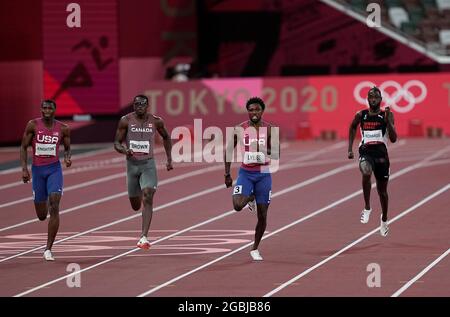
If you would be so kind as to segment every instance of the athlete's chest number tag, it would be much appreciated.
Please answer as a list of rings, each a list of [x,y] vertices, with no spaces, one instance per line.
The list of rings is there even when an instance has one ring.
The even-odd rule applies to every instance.
[[[365,130],[364,133],[364,139],[366,143],[373,142],[383,142],[382,130]]]
[[[133,151],[134,152],[139,153],[143,153],[148,154],[150,150],[150,142],[148,141],[138,141],[130,140],[130,147]]]
[[[264,164],[265,162],[265,154],[262,152],[245,152],[244,157],[244,164]]]
[[[35,155],[40,156],[56,156],[56,144],[50,144],[36,143],[36,148]]]

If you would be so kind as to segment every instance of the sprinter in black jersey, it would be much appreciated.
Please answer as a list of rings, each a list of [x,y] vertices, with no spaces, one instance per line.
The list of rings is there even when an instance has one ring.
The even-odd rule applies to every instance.
[[[353,143],[358,123],[360,127],[362,139],[359,145],[359,167],[362,174],[362,183],[365,205],[360,218],[361,223],[367,223],[372,210],[370,206],[371,178],[372,171],[376,179],[377,190],[380,198],[382,213],[380,229],[380,235],[386,236],[389,230],[387,221],[388,207],[388,197],[387,188],[389,177],[390,165],[387,148],[387,136],[393,144],[397,139],[397,134],[394,125],[394,116],[388,107],[381,111],[380,105],[382,100],[381,91],[376,87],[372,87],[368,93],[368,97],[369,109],[362,110],[357,112],[350,126],[349,131],[348,158],[353,160]]]

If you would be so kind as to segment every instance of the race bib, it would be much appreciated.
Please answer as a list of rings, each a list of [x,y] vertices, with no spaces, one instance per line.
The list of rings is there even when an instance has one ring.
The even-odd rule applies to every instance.
[[[242,194],[242,185],[237,185],[234,187],[233,194],[233,195]]]
[[[264,164],[265,162],[265,154],[261,152],[245,152],[244,157],[244,164]]]
[[[150,150],[150,142],[148,141],[136,141],[130,140],[130,150],[131,148],[134,152],[141,153],[149,154]]]
[[[385,143],[384,138],[382,134],[382,130],[365,130],[367,131],[363,131],[364,142],[366,143],[379,142]]]
[[[35,154],[37,156],[56,156],[56,144],[48,144],[36,143]]]

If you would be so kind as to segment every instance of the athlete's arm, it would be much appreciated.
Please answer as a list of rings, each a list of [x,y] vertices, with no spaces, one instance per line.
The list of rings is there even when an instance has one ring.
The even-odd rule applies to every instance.
[[[233,141],[229,140],[227,140],[227,142],[224,154],[225,172],[224,177],[225,175],[225,184],[227,188],[231,187],[233,182],[230,172],[233,155],[234,148],[236,147],[237,143],[237,137],[236,133],[233,133]]]
[[[163,143],[167,158],[167,160],[166,167],[168,171],[173,169],[172,162],[171,152],[172,146],[171,139],[162,119],[158,117],[155,117],[155,124],[158,132],[163,139]]]
[[[125,140],[128,128],[128,121],[127,119],[124,115],[120,120],[118,126],[115,137],[114,145],[114,149],[119,153],[126,155],[127,157],[133,155],[133,151],[122,144]]]
[[[387,131],[389,138],[392,143],[395,143],[397,140],[397,133],[394,126],[394,116],[389,107],[386,107],[385,110],[385,121],[387,125]]]
[[[62,133],[62,139],[64,147],[64,161],[66,165],[66,167],[70,167],[72,163],[71,160],[70,138],[70,128],[66,125],[64,124],[61,129]]]
[[[350,125],[349,130],[348,149],[348,157],[349,159],[353,159],[354,158],[353,149],[353,144],[356,132],[357,127],[360,122],[361,118],[361,113],[359,112],[358,111],[355,115],[355,116]]]
[[[27,183],[30,179],[30,175],[27,164],[27,149],[31,144],[32,138],[34,137],[35,131],[35,124],[34,120],[30,120],[27,124],[25,131],[23,135],[20,151],[20,158],[22,169],[22,179],[24,183]]]

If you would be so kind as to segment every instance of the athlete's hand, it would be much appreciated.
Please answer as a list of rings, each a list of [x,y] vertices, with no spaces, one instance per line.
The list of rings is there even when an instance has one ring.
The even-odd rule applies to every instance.
[[[127,158],[131,158],[129,157],[133,156],[134,153],[132,149],[127,149],[125,155],[126,153]]]
[[[64,160],[66,167],[70,167],[72,163],[71,159],[69,158],[64,158]]]
[[[172,161],[170,160],[171,161],[167,161],[166,165],[167,171],[169,171],[173,169]]]
[[[233,182],[232,177],[231,179],[231,175],[227,175],[226,177],[225,175],[225,184],[227,188],[231,187]]]
[[[28,169],[24,170],[22,172],[22,180],[24,183],[28,183],[30,180],[30,174],[28,170]]]
[[[393,114],[390,110],[390,107],[385,107],[385,112],[384,119],[386,123],[391,123],[392,125],[393,121]]]
[[[353,159],[354,157],[354,153],[351,151],[349,151],[348,154],[348,159]]]

